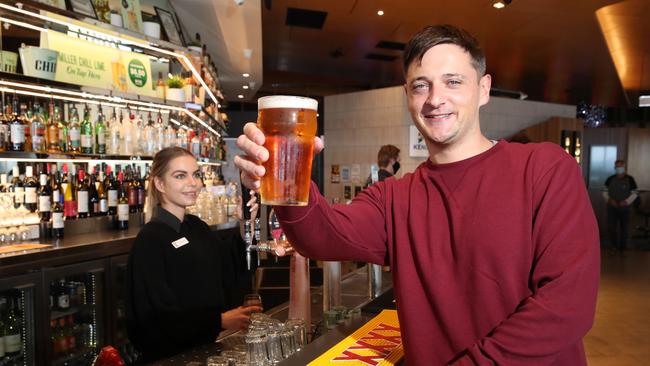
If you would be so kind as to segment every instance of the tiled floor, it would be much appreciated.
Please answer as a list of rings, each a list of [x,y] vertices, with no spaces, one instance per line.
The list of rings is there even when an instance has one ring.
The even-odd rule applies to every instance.
[[[626,257],[610,256],[605,249],[602,253],[601,280],[595,322],[593,327],[584,340],[589,366],[627,366],[650,365],[650,252],[644,244],[633,246],[634,250],[628,251]]]

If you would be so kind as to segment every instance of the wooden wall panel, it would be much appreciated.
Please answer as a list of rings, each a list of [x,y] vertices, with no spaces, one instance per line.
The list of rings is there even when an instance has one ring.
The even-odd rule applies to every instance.
[[[628,132],[628,136],[627,157],[628,155],[627,169],[630,175],[634,177],[640,189],[650,189],[650,129],[644,128],[629,128]]]

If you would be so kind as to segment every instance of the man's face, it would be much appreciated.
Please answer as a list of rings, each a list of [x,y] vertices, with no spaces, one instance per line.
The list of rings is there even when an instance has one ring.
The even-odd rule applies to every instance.
[[[443,44],[432,47],[424,54],[421,64],[414,62],[408,67],[405,86],[410,114],[416,126],[425,139],[428,145],[432,143],[445,145],[462,142],[464,138],[473,134],[480,134],[479,119],[479,107],[488,102],[491,82],[490,76],[486,75],[479,79],[478,74],[472,65],[470,54],[458,46],[451,44]]]

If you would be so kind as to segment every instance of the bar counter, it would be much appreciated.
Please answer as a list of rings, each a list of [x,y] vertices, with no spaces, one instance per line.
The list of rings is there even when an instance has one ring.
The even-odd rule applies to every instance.
[[[69,234],[67,227],[65,237],[60,239],[49,238],[27,241],[28,244],[44,244],[51,245],[50,247],[0,254],[0,278],[33,272],[45,267],[53,267],[126,254],[130,252],[132,244],[141,227],[138,223],[139,219],[137,214],[129,221],[134,224],[129,226],[128,230],[105,229],[107,218],[103,217],[77,220],[74,226],[83,226],[83,228],[73,227]],[[210,227],[215,231],[233,229],[239,227],[238,221],[228,221],[230,222]]]
[[[367,294],[367,271],[365,266],[344,276],[341,282],[341,305],[355,310],[350,317],[332,329],[327,329],[322,321],[323,306],[322,301],[322,288],[313,289],[311,293],[311,300],[312,306],[311,310],[312,322],[316,327],[320,335],[306,346],[303,350],[276,364],[282,366],[304,366],[322,354],[362,326],[378,314],[360,311],[363,307],[372,301]],[[177,356],[150,364],[157,366],[205,365],[206,358],[218,354],[223,350],[232,348],[236,344],[243,342],[243,332],[222,332],[216,343],[197,347]],[[289,303],[286,303],[264,312],[277,320],[285,321],[288,317]],[[389,293],[392,288],[392,278],[390,273],[382,272],[382,296],[393,294]]]

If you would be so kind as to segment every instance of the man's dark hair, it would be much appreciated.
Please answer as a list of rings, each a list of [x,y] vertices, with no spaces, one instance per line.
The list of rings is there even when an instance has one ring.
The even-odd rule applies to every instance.
[[[463,29],[450,25],[436,25],[426,27],[409,40],[405,48],[403,59],[404,74],[406,75],[409,66],[414,62],[421,63],[423,57],[426,52],[433,47],[442,44],[453,44],[460,47],[470,54],[472,61],[472,65],[477,71],[479,78],[485,74],[486,70],[486,63],[485,54],[478,42],[471,34]]]
[[[393,145],[383,145],[378,152],[377,161],[379,167],[387,167],[391,158],[396,160],[399,155],[400,149]]]
[[[615,165],[619,165],[620,164],[625,165],[625,160],[619,159],[615,161]]]

